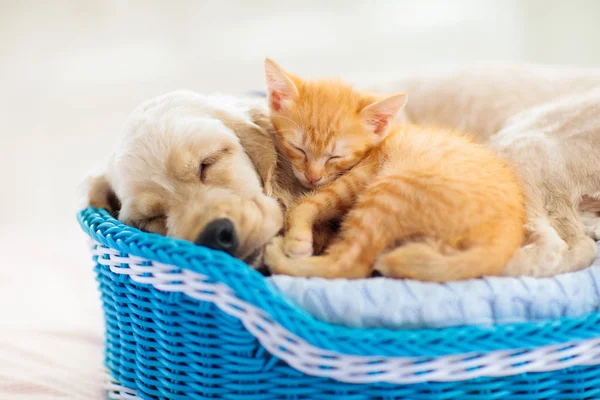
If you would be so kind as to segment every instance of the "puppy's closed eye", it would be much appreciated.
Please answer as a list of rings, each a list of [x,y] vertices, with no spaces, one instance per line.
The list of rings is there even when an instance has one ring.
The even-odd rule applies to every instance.
[[[157,216],[148,217],[141,220],[137,223],[138,226],[141,230],[154,233],[165,234],[166,228],[166,215],[155,215]]]
[[[203,182],[207,179],[206,178],[207,170],[216,162],[214,161],[210,161],[205,160],[200,164],[199,171],[200,180]]]
[[[208,170],[223,158],[227,154],[231,151],[228,149],[223,149],[203,159],[200,164],[198,174],[203,183],[206,179]]]
[[[148,217],[143,219],[142,222],[148,224],[146,223],[150,223],[164,219],[167,216],[161,215],[155,215],[157,216]]]

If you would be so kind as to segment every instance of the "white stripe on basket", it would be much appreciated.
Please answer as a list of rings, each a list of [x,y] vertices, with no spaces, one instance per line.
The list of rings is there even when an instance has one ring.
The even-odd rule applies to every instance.
[[[142,400],[137,394],[135,390],[123,386],[112,377],[107,370],[105,380],[105,388],[107,391],[107,398],[110,400]]]
[[[433,381],[445,382],[466,380],[481,377],[498,377],[530,372],[547,372],[575,366],[600,364],[600,338],[576,341],[540,347],[532,350],[518,349],[502,350],[483,353],[474,352],[436,357],[392,357],[347,355],[313,346],[269,318],[263,310],[238,298],[229,287],[221,283],[209,283],[207,276],[184,269],[175,273],[178,267],[151,261],[151,265],[142,265],[150,260],[133,256],[121,257],[117,251],[105,247],[95,242],[91,252],[98,257],[98,263],[109,267],[114,274],[126,274],[135,282],[151,285],[160,291],[181,292],[198,300],[214,303],[224,312],[241,320],[246,329],[252,333],[269,352],[305,374],[330,378],[348,383],[367,383],[382,382],[400,384],[411,384]]]

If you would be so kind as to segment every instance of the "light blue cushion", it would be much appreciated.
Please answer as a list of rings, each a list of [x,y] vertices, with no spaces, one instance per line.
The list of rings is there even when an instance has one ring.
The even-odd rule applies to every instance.
[[[380,278],[359,280],[327,280],[315,278],[297,278],[285,276],[275,276],[270,278],[277,288],[296,304],[318,319],[331,323],[353,327],[416,328],[436,328],[467,325],[485,325],[539,321],[564,317],[574,317],[598,310],[600,303],[600,257],[597,257],[593,265],[587,269],[550,278],[539,279],[526,277],[520,278],[494,277],[442,284]]]

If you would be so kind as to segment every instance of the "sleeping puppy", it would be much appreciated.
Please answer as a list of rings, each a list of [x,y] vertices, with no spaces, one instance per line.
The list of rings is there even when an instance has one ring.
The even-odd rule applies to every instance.
[[[275,187],[284,204],[297,194],[282,187],[294,187],[277,169],[277,155],[260,104],[265,103],[222,96],[206,96],[186,91],[176,91],[150,100],[138,107],[129,118],[103,175],[93,178],[89,186],[88,201],[91,206],[107,209],[122,222],[146,231],[182,239],[228,253],[254,266],[261,266],[263,246],[283,227],[283,207],[272,194]]]
[[[402,118],[416,123],[439,125],[474,133],[479,141],[496,151],[510,163],[519,177],[527,196],[528,238],[526,245],[517,252],[504,271],[505,275],[549,276],[590,266],[596,253],[595,241],[600,239],[600,110],[600,71],[536,66],[499,66],[469,68],[410,77],[373,88],[385,92],[407,91],[411,99]]]
[[[182,239],[204,246],[229,253],[256,268],[262,267],[264,245],[284,227],[284,211],[306,190],[295,177],[287,158],[279,155],[264,99],[215,95],[207,96],[189,91],[176,91],[152,99],[138,107],[129,118],[103,175],[92,178],[88,190],[88,204],[98,208],[105,208],[121,221],[142,230]],[[335,224],[326,223],[314,228],[315,253],[319,254],[335,232]]]

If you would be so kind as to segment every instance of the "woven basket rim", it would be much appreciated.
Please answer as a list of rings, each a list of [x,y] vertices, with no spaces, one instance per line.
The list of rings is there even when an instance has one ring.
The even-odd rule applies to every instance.
[[[470,351],[483,352],[506,349],[533,348],[581,339],[600,337],[600,313],[596,312],[578,317],[565,317],[553,320],[522,323],[501,324],[490,326],[463,326],[438,329],[433,328],[415,329],[355,328],[336,325],[318,320],[291,302],[258,272],[253,270],[246,264],[224,253],[198,246],[186,241],[144,232],[119,222],[105,210],[88,207],[78,213],[78,220],[83,230],[94,240],[103,245],[121,252],[200,273],[208,277],[210,282],[219,282],[228,286],[238,298],[260,308],[276,322],[313,345],[355,355],[406,356],[436,356],[463,353]]]

